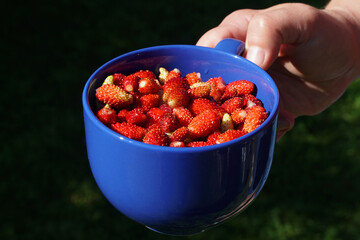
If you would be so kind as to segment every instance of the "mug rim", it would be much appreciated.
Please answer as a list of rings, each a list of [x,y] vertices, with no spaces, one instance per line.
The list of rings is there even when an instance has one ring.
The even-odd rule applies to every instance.
[[[175,152],[182,153],[201,152],[217,150],[217,149],[229,147],[231,145],[251,139],[261,133],[262,129],[268,127],[277,117],[279,109],[279,93],[275,82],[267,72],[248,60],[238,55],[213,48],[193,45],[188,45],[178,44],[176,45],[162,45],[144,48],[128,52],[118,56],[108,61],[95,70],[86,82],[86,83],[83,89],[82,98],[83,111],[96,126],[114,138],[117,138],[129,144],[134,144],[139,147],[146,148],[156,151]],[[273,108],[266,120],[256,129],[238,138],[220,144],[198,147],[186,147],[180,148],[165,146],[152,145],[128,138],[116,132],[101,122],[91,108],[89,98],[89,90],[92,84],[93,84],[99,80],[94,77],[100,72],[115,63],[125,58],[147,52],[161,50],[169,50],[174,48],[195,49],[209,51],[213,51],[219,54],[226,55],[231,58],[237,59],[237,61],[243,61],[262,74],[264,79],[268,82],[274,92],[274,103],[272,104]]]

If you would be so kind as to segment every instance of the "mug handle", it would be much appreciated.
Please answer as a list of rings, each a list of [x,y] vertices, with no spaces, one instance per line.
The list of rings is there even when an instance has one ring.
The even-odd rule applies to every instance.
[[[215,46],[215,49],[230,53],[238,55],[240,55],[244,52],[245,48],[245,43],[242,41],[235,39],[231,38],[227,38],[222,40]]]

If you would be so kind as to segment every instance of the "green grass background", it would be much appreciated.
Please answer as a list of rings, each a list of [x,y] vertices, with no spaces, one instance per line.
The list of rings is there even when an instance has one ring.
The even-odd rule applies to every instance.
[[[360,126],[360,81],[355,81],[341,99],[326,111],[314,117],[304,117],[297,119],[295,128],[277,144],[272,168],[268,180],[259,196],[249,208],[229,221],[204,233],[187,237],[172,237],[153,232],[127,218],[113,208],[102,195],[92,177],[86,154],[81,102],[82,89],[90,74],[105,62],[128,51],[156,45],[171,44],[194,44],[204,32],[220,23],[223,18],[234,10],[242,8],[264,8],[284,1],[267,0],[179,1],[108,1],[62,0],[58,1],[42,1],[13,2],[9,5],[2,4],[0,49],[1,53],[0,64],[1,75],[0,96],[1,141],[0,150],[0,239],[188,239],[192,240],[243,239],[317,239],[321,240],[360,239]],[[320,8],[326,1],[306,1]]]

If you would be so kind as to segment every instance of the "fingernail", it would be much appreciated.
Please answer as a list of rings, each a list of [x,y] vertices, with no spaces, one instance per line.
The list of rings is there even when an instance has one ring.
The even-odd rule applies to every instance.
[[[246,58],[250,61],[262,67],[263,63],[264,63],[265,53],[260,47],[254,46],[250,46],[247,51]]]

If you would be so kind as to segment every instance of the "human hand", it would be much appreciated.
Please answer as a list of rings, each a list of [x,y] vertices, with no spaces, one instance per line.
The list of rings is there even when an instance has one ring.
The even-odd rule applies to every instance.
[[[246,42],[246,48],[244,56],[266,70],[274,79],[279,89],[280,95],[280,107],[278,127],[278,140],[293,127],[295,118],[299,116],[318,114],[329,106],[341,96],[348,86],[359,74],[360,64],[360,52],[359,39],[349,21],[339,10],[320,10],[304,4],[294,3],[287,3],[274,6],[264,10],[238,10],[227,16],[218,27],[211,29],[200,38],[197,45],[213,47],[221,40],[225,38],[235,38]]]

